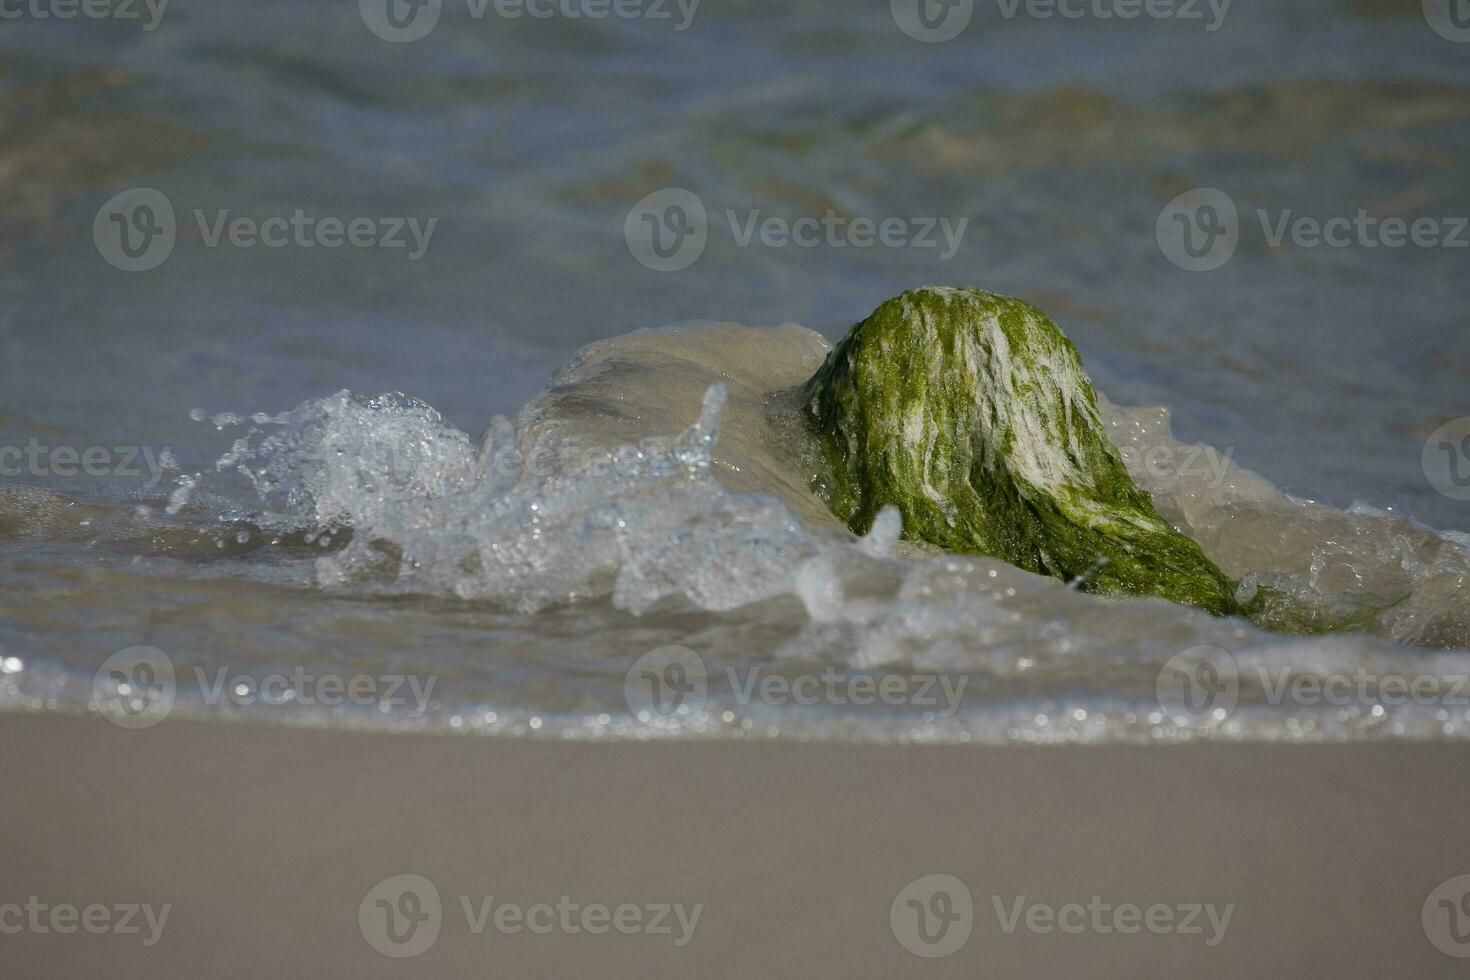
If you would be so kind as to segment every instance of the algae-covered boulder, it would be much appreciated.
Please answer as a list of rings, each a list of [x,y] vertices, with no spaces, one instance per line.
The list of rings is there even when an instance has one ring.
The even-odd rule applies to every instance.
[[[902,511],[905,535],[954,551],[994,556],[1031,571],[1073,581],[1091,592],[1160,596],[1222,614],[1238,612],[1232,584],[1198,547],[1159,516],[1147,494],[1133,484],[1099,417],[1096,396],[1074,346],[1044,313],[1024,302],[983,291],[930,286],[890,299],[850,331],[804,388],[803,405],[826,465],[815,486],[835,513],[856,532],[865,534],[881,507],[894,504]]]

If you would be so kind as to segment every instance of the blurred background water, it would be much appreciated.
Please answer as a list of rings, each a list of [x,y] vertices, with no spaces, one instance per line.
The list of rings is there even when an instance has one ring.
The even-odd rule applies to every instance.
[[[510,18],[447,0],[426,37],[394,44],[371,29],[381,10],[343,0],[171,1],[151,27],[148,7],[111,4],[108,18],[41,19],[31,3],[0,26],[0,444],[169,448],[178,468],[156,487],[141,477],[25,473],[7,480],[84,499],[162,507],[179,474],[209,471],[233,436],[188,414],[279,412],[333,391],[407,392],[476,438],[494,413],[514,414],[585,343],[694,317],[754,324],[801,323],[834,340],[884,298],[925,282],[972,285],[1026,298],[1048,311],[1077,343],[1098,386],[1120,405],[1167,404],[1181,440],[1207,442],[1294,496],[1345,508],[1358,500],[1444,530],[1470,531],[1470,505],[1436,491],[1421,465],[1426,439],[1445,421],[1470,414],[1470,249],[1462,247],[1271,247],[1256,213],[1441,220],[1470,214],[1470,46],[1437,33],[1419,0],[1254,0],[1186,19],[1039,18],[981,1],[959,36],[936,44],[913,39],[887,0],[717,0],[632,6],[669,16]],[[232,663],[346,657],[360,632],[380,660],[432,661],[449,676],[502,656],[493,691],[529,661],[537,683],[565,693],[588,661],[559,673],[544,638],[569,616],[590,650],[614,629],[609,665],[656,645],[726,628],[767,649],[789,634],[795,613],[730,622],[687,611],[637,620],[611,608],[519,616],[448,603],[414,607],[278,593],[213,565],[168,564],[97,580],[107,563],[84,533],[0,538],[3,649],[27,660],[84,667],[141,638]],[[743,246],[725,212],[739,215],[968,220],[959,248]],[[208,245],[194,215],[288,219],[299,209],[314,218],[435,221],[421,258],[411,248]],[[161,191],[178,215],[178,241],[159,267],[130,273],[105,262],[92,234],[99,209],[116,194],[139,186]],[[1240,208],[1240,246],[1223,267],[1192,273],[1171,262],[1156,233],[1162,208],[1191,188],[1220,188]],[[675,186],[695,193],[708,212],[708,247],[689,268],[665,273],[638,261],[624,233],[630,210],[648,195]],[[694,419],[649,420],[672,436]]]

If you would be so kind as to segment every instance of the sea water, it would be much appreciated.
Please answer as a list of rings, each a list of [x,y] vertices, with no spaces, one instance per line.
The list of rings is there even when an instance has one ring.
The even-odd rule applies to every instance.
[[[704,737],[956,742],[1462,738],[1470,725],[1470,505],[1438,489],[1423,465],[1427,441],[1443,423],[1470,413],[1465,250],[1272,243],[1281,222],[1371,213],[1448,221],[1470,212],[1470,61],[1427,26],[1417,3],[1264,3],[1234,10],[1218,31],[1184,22],[1044,21],[981,10],[961,37],[936,45],[906,37],[884,5],[743,2],[704,5],[684,31],[657,21],[476,18],[452,7],[422,41],[392,45],[371,33],[353,4],[189,4],[146,32],[118,23],[8,23],[1,38],[0,171],[0,445],[31,453],[0,479],[0,703],[10,710],[96,711],[132,724],[179,717],[554,737]],[[977,285],[1036,302],[1076,341],[1101,392],[1109,429],[1136,480],[1242,589],[1279,596],[1278,617],[1352,629],[1307,637],[1153,601],[1100,598],[982,557],[941,554],[905,541],[896,511],[860,538],[836,523],[815,496],[793,395],[837,337],[887,296],[926,282]],[[134,186],[158,190],[175,210],[178,241],[157,268],[127,273],[98,254],[92,223],[109,197]],[[1202,186],[1226,191],[1241,212],[1239,247],[1223,267],[1194,273],[1171,262],[1156,234],[1165,203]],[[646,196],[675,186],[696,193],[708,215],[705,251],[686,269],[650,269],[629,246],[628,217]],[[965,229],[955,250],[822,239],[813,247],[745,230],[831,214]],[[296,216],[435,228],[420,248],[214,237],[223,220],[288,221]]]

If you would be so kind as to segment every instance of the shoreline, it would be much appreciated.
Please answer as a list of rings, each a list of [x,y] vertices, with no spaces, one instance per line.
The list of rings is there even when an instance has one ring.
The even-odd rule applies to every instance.
[[[1470,871],[1470,840],[1463,832],[1470,788],[1454,778],[1470,752],[1449,744],[1106,746],[854,746],[756,742],[578,742],[370,734],[172,720],[153,729],[126,732],[93,717],[1,715],[0,903],[170,907],[152,946],[143,914],[137,935],[48,929],[0,934],[0,959],[24,977],[155,976],[714,976],[1239,975],[1458,976],[1467,964],[1438,951],[1420,915],[1439,884]],[[405,873],[429,880],[441,901],[437,936],[413,958],[383,956],[368,940],[378,884]],[[968,941],[944,958],[917,957],[902,943],[904,895],[936,873],[958,881],[974,902]]]

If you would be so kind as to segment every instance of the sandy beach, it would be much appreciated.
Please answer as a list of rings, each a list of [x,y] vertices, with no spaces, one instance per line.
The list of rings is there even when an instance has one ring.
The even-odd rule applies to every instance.
[[[1001,749],[743,744],[578,744],[504,739],[368,735],[182,721],[129,732],[90,717],[1,717],[0,956],[6,977],[555,977],[1234,976],[1445,977],[1464,975],[1466,961],[1443,955],[1427,937],[1420,910],[1442,881],[1470,871],[1470,840],[1463,831],[1470,789],[1453,775],[1467,759],[1464,747],[1407,744],[1328,747],[1059,748]],[[905,950],[901,891],[933,874],[954,876],[974,902],[969,938],[950,955],[928,959]],[[384,956],[373,947],[374,887],[396,875],[422,875],[438,894],[438,915],[424,902],[387,901],[436,935],[414,957]],[[97,930],[94,936],[63,910],[70,905]]]

